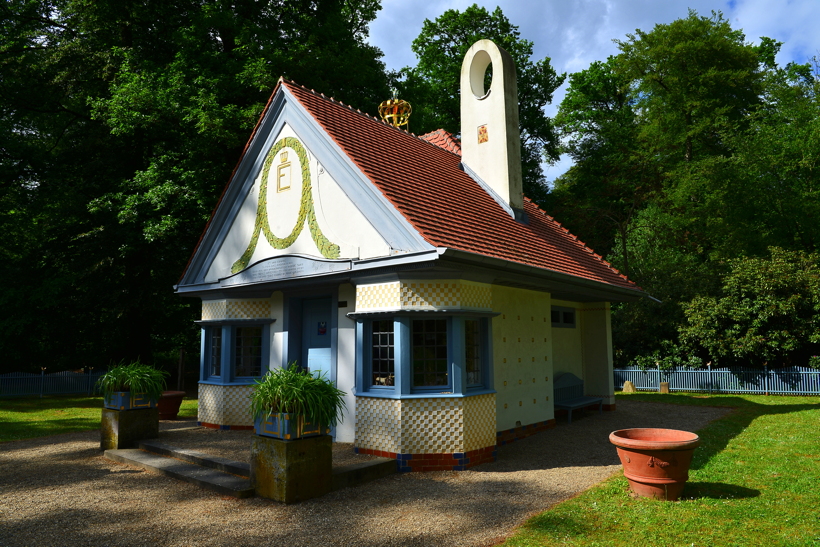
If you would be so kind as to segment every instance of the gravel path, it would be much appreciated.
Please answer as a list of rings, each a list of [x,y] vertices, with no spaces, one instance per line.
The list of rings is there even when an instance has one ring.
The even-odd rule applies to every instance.
[[[341,490],[316,500],[289,506],[258,498],[239,500],[205,491],[186,483],[106,460],[100,451],[98,431],[62,435],[0,444],[0,546],[229,546],[262,545],[293,546],[313,545],[378,546],[486,546],[501,540],[530,515],[573,496],[621,470],[614,447],[607,440],[612,430],[633,427],[662,427],[695,431],[727,413],[728,409],[680,406],[617,400],[617,412],[579,414],[570,425],[563,422],[553,429],[499,448],[497,462],[461,472],[412,473],[396,475],[358,487]],[[173,423],[163,423],[163,428],[176,427]]]

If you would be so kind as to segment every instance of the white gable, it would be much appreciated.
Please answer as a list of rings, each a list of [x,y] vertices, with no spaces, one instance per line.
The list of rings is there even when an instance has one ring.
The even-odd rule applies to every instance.
[[[179,285],[178,291],[205,290],[348,270],[358,261],[435,250],[372,183],[286,88],[280,85],[257,129]]]
[[[284,124],[279,132],[269,141],[273,143],[266,151],[259,171],[206,274],[205,281],[214,281],[237,273],[256,263],[271,257],[296,254],[323,259],[355,259],[379,257],[391,255],[391,247],[368,220],[289,124]]]

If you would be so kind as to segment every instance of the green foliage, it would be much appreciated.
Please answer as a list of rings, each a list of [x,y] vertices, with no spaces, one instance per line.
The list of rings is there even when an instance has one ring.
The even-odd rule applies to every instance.
[[[820,346],[820,255],[815,253],[793,252],[772,247],[770,258],[743,258],[730,261],[731,272],[725,277],[722,293],[719,297],[699,296],[684,306],[687,321],[680,329],[682,341],[695,348],[703,348],[715,362],[728,364],[748,362],[775,366],[806,363],[793,361],[797,358],[808,360],[807,352]]]
[[[116,392],[125,391],[137,393],[145,393],[147,398],[156,401],[166,388],[166,379],[169,375],[168,372],[137,362],[126,364],[120,364],[110,369],[98,379],[97,386],[105,398]]]
[[[570,84],[555,121],[557,129],[567,140],[561,150],[572,158],[576,164],[569,171],[557,179],[547,202],[550,211],[575,234],[582,234],[586,244],[597,250],[611,250],[619,241],[622,260],[620,266],[625,275],[632,275],[629,254],[625,247],[635,216],[659,187],[660,181],[658,169],[642,149],[639,138],[640,120],[630,93],[630,81],[617,71],[618,59],[612,56],[605,62],[595,62],[586,70],[570,75]]]
[[[545,179],[540,164],[544,157],[550,160],[558,160],[558,139],[550,121],[542,109],[551,102],[554,91],[563,83],[565,76],[556,74],[548,58],[532,62],[533,43],[520,38],[518,27],[512,24],[498,7],[491,13],[475,4],[460,12],[452,8],[433,21],[425,20],[420,35],[413,41],[412,48],[418,59],[417,67],[403,69],[404,80],[397,83],[402,97],[413,105],[411,128],[415,133],[420,134],[442,128],[456,135],[460,135],[460,80],[461,66],[467,50],[479,39],[489,39],[508,52],[515,61],[518,81],[519,112],[524,193],[537,202],[542,202],[546,195]]]
[[[665,340],[661,342],[661,348],[646,354],[642,354],[635,357],[631,364],[638,367],[644,371],[651,370],[696,369],[701,368],[704,364],[703,360],[696,355],[690,352],[688,348],[679,345],[669,340]]]
[[[346,407],[344,399],[344,392],[336,388],[334,384],[322,374],[316,376],[298,366],[295,361],[288,366],[269,371],[262,379],[257,381],[251,396],[251,412],[255,419],[275,413],[291,413],[303,415],[308,422],[325,425],[331,427],[336,425]]]
[[[721,138],[721,130],[741,121],[753,106],[759,103],[762,90],[762,78],[759,70],[760,56],[757,50],[746,43],[741,31],[732,29],[722,14],[713,12],[711,17],[702,17],[690,9],[689,17],[666,24],[659,24],[650,32],[637,31],[626,40],[616,42],[621,50],[620,70],[634,84],[632,91],[634,99],[645,120],[641,131],[644,142],[660,155],[660,162],[670,161],[673,166],[682,160],[689,163],[703,156],[718,154],[726,150]]]
[[[613,338],[616,360],[624,364],[639,356],[667,355],[661,341],[678,342],[679,328],[685,321],[683,304],[697,298],[719,298],[731,259],[764,256],[772,245],[783,249],[817,251],[820,240],[820,179],[817,167],[820,160],[820,80],[807,64],[778,67],[774,60],[781,44],[764,36],[755,47],[718,12],[704,18],[691,10],[686,18],[634,33],[618,43],[620,54],[570,76],[570,87],[555,120],[575,165],[557,181],[548,201],[548,211],[659,301],[619,305],[613,308]]]
[[[198,352],[198,304],[175,296],[173,289],[280,74],[372,113],[389,92],[380,51],[366,43],[368,27],[379,8],[379,0],[240,0],[236,2],[180,0],[135,3],[113,0],[14,0],[0,4],[0,121],[0,231],[0,274],[14,283],[0,294],[4,314],[0,321],[0,348],[4,370],[37,370],[45,362],[54,370],[140,359],[168,367],[174,363],[164,357],[183,347],[191,354]]]

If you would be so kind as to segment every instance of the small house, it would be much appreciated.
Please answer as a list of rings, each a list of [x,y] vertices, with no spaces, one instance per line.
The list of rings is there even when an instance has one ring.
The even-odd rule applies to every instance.
[[[271,369],[293,363],[327,374],[347,395],[347,415],[332,433],[336,441],[353,443],[358,452],[394,457],[405,470],[462,469],[494,459],[496,445],[554,425],[552,383],[555,376],[568,371],[583,379],[587,394],[604,398],[604,408],[615,409],[609,303],[639,299],[645,293],[523,195],[515,71],[511,57],[488,39],[474,44],[464,59],[461,77],[461,141],[444,131],[418,136],[283,78],[279,81],[176,289],[179,295],[201,299],[201,361],[198,422],[222,429],[251,427],[248,398],[255,380]],[[492,81],[485,90],[484,75],[492,63]],[[390,113],[400,115],[396,100]]]

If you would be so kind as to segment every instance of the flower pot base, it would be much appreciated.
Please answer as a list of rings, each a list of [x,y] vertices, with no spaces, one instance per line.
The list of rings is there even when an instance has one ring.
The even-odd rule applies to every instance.
[[[626,477],[634,497],[643,497],[668,501],[675,501],[679,499],[684,489],[686,480],[678,481],[673,481],[657,484],[653,483],[643,482]]]

